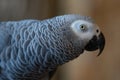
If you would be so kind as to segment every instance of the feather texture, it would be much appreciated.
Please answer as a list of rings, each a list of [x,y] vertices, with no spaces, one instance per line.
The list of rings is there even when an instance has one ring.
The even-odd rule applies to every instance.
[[[75,20],[79,19],[83,19],[93,22],[87,17],[83,17],[76,15],[66,15],[62,16],[56,17],[50,19],[42,20],[44,21],[34,20],[27,20],[17,21],[1,22],[0,25],[0,80],[41,80],[47,76],[48,76],[49,72],[54,71],[57,67],[57,66],[69,61],[79,56],[83,51],[83,47],[79,45],[83,44],[77,39],[77,38],[70,28],[71,27],[67,27]]]

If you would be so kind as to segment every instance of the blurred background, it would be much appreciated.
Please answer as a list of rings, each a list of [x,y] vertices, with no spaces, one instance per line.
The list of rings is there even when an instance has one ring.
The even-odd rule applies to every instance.
[[[73,13],[90,16],[95,19],[96,22],[100,27],[104,34],[106,38],[106,45],[104,50],[101,56],[100,57],[96,57],[97,50],[94,53],[86,52],[80,56],[76,59],[60,67],[59,68],[56,73],[52,80],[120,80],[120,0],[0,0],[0,21],[12,20],[31,19],[38,19],[40,20],[52,17],[58,15],[68,14]]]

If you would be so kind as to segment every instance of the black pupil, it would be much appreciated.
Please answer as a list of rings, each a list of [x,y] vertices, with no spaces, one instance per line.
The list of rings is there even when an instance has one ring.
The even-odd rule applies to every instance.
[[[82,29],[84,29],[84,26],[81,26]]]

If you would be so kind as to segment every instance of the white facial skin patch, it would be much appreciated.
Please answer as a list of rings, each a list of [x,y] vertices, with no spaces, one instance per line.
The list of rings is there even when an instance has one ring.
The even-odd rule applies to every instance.
[[[77,20],[73,22],[70,27],[71,27],[73,31],[80,39],[88,41],[91,39],[92,39],[92,38],[95,34],[97,37],[100,33],[100,30],[97,25],[84,20]]]

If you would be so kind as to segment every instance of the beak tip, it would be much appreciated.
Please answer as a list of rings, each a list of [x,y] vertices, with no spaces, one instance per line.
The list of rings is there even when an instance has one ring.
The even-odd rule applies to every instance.
[[[99,54],[96,56],[100,56],[100,55],[102,52],[104,48],[105,44],[105,38],[103,34],[101,33],[100,37],[99,35],[100,39],[98,42],[99,42]]]
[[[103,51],[100,51],[97,56],[100,56],[102,52]]]
[[[103,34],[101,32],[98,39],[96,36],[93,37],[85,47],[85,50],[90,51],[94,51],[98,49],[99,49],[99,52],[97,56],[100,56],[104,48],[105,44],[105,38]]]

